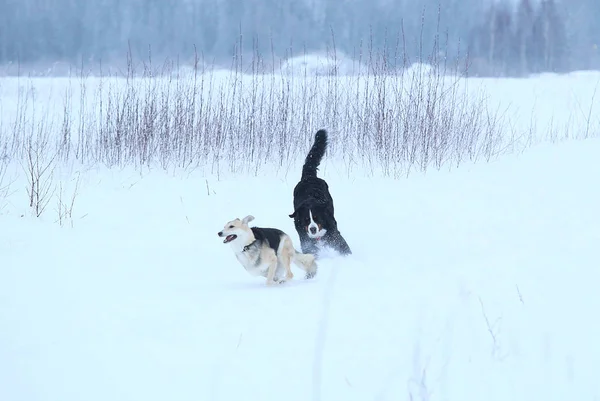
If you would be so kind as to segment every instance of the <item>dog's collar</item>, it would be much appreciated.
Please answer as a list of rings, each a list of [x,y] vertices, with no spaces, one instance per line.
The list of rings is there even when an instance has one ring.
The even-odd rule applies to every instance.
[[[243,247],[242,251],[245,252],[249,250],[256,242],[256,240],[254,240],[254,241],[247,245]]]

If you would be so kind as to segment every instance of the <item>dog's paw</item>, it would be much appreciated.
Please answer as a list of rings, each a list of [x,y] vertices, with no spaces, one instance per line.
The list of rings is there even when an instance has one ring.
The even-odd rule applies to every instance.
[[[305,276],[305,279],[311,279],[315,277],[317,273],[316,271],[312,272],[308,272]]]
[[[286,280],[284,279],[275,279],[271,281],[267,281],[267,286],[271,286],[280,285],[286,283]]]

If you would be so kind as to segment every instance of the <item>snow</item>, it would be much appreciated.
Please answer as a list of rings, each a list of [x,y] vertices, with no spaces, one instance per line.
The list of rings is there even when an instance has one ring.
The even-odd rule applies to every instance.
[[[597,283],[599,278],[600,208],[599,165],[600,138],[539,144],[520,154],[510,154],[488,163],[465,164],[451,171],[430,171],[398,180],[347,174],[338,160],[325,159],[319,174],[329,181],[340,229],[354,252],[350,257],[326,255],[315,278],[307,281],[296,267],[294,281],[275,288],[265,287],[265,280],[248,275],[216,234],[229,219],[252,214],[256,219],[251,225],[277,227],[289,233],[300,248],[291,218],[292,192],[300,173],[300,162],[286,175],[212,177],[201,172],[88,168],[76,177],[66,171],[62,177],[67,199],[77,190],[72,219],[62,226],[56,222],[56,201],[52,201],[42,218],[31,217],[21,167],[14,164],[6,176],[15,178],[6,200],[0,199],[0,401],[251,400],[365,400],[532,401],[598,400],[600,392],[597,370],[600,360]],[[551,118],[572,121],[556,111],[580,95],[571,75],[546,87],[536,103],[542,126]],[[541,89],[541,77],[526,81],[499,81],[497,93],[529,84]],[[573,97],[547,96],[554,91],[572,91]],[[592,78],[577,83],[590,93]],[[584,113],[591,106],[575,103]],[[514,99],[525,104],[527,95]]]
[[[467,166],[452,172],[433,172],[399,181],[343,178],[325,167],[321,173],[331,184],[340,228],[355,252],[349,257],[329,256],[322,260],[317,278],[306,281],[298,273],[292,284],[268,289],[262,279],[249,276],[216,234],[229,219],[253,213],[256,225],[280,227],[292,235],[299,247],[289,214],[295,176],[284,180],[269,177],[209,181],[209,196],[202,176],[178,177],[155,171],[142,177],[134,172],[90,172],[77,198],[73,228],[10,213],[1,216],[0,249],[3,258],[0,290],[0,400],[209,400],[403,399],[456,400],[592,400],[600,394],[596,371],[600,356],[600,324],[595,317],[600,305],[596,292],[600,225],[600,192],[597,188],[599,139],[542,146],[492,163]]]
[[[360,62],[340,52],[336,52],[334,56],[322,53],[313,53],[289,58],[282,62],[278,70],[281,74],[313,77],[314,76],[324,76],[333,75],[340,76],[357,74],[360,71],[365,71],[366,67]]]

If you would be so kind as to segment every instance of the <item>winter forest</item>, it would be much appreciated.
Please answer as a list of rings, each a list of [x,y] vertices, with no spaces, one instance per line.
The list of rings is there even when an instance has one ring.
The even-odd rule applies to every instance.
[[[141,60],[151,58],[157,65],[169,59],[185,64],[200,58],[207,64],[229,67],[233,55],[241,55],[248,61],[260,57],[267,64],[276,64],[287,58],[313,52],[328,52],[332,49],[352,59],[367,59],[374,54],[383,55],[389,64],[401,65],[434,57],[461,63],[470,76],[522,76],[532,73],[600,69],[600,0],[273,0],[252,1],[228,0],[0,0],[0,66],[43,67],[54,63],[119,65],[130,57]]]

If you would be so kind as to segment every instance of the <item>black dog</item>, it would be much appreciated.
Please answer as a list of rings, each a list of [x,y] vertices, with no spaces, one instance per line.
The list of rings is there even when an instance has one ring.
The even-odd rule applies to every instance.
[[[316,133],[313,145],[306,158],[303,166],[301,179],[294,189],[293,196],[294,213],[288,216],[294,219],[295,228],[299,236],[302,252],[318,255],[319,244],[332,248],[343,255],[347,255],[353,253],[338,229],[336,220],[334,216],[334,204],[326,181],[317,177],[317,171],[327,147],[327,131],[320,130]]]

